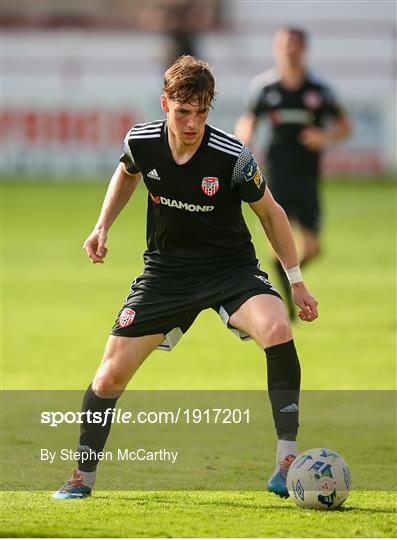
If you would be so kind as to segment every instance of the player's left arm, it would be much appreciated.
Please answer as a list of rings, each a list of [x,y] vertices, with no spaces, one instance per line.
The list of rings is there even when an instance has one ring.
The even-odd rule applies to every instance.
[[[288,219],[283,209],[274,199],[267,186],[262,198],[257,201],[249,203],[251,207],[258,217],[273,248],[285,270],[289,270],[299,265],[299,261],[297,251]],[[305,286],[303,280],[291,284],[293,298],[295,303],[300,309],[298,316],[303,320],[309,322],[315,320],[318,316],[317,301]]]
[[[301,131],[300,140],[309,150],[316,151],[321,151],[332,145],[349,137],[352,131],[351,122],[346,112],[342,112],[333,122],[332,125],[326,128],[323,128],[315,126],[310,126]]]
[[[274,200],[263,176],[250,149],[244,144],[234,166],[232,177],[232,187],[238,189],[241,200],[248,203],[259,218],[267,236],[283,267],[287,270],[295,269],[293,279],[289,279],[292,283],[292,292],[295,303],[300,309],[298,314],[301,319],[307,321],[312,321],[318,317],[317,302],[307,289],[300,274],[295,267],[300,267],[296,248],[287,216],[281,206]],[[298,272],[299,279],[295,278]]]

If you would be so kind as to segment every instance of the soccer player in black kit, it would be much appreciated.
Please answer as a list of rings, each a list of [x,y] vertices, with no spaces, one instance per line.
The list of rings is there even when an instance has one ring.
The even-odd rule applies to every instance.
[[[297,445],[300,368],[286,309],[278,293],[269,281],[266,273],[260,270],[249,232],[242,216],[241,202],[247,202],[258,217],[291,282],[294,299],[300,310],[300,318],[309,322],[317,318],[317,303],[304,284],[298,264],[298,258],[289,223],[284,211],[274,200],[250,150],[235,137],[206,123],[215,92],[215,82],[208,64],[191,56],[182,56],[166,71],[161,105],[167,119],[136,125],[126,135],[123,154],[108,188],[98,222],[83,246],[93,263],[103,263],[107,252],[105,245],[108,231],[142,179],[148,191],[147,230],[147,248],[144,255],[144,272],[131,284],[131,292],[121,308],[106,347],[103,360],[83,399],[82,412],[101,412],[112,409],[136,370],[155,348],[171,350],[203,309],[211,308],[217,311],[225,324],[243,338],[252,337],[266,353],[269,393],[278,440],[275,472],[269,480],[268,489],[283,497],[287,497],[286,476],[290,464],[297,454]],[[103,449],[110,430],[110,422],[96,424],[85,421],[81,426],[78,451],[95,453],[92,460],[78,462],[78,468],[70,479],[53,496],[60,499],[83,498],[90,495],[94,484],[98,460],[94,456]]]
[[[271,69],[253,79],[247,112],[243,114],[237,122],[235,132],[243,143],[250,144],[259,119],[266,118],[271,124],[271,138],[266,153],[266,176],[274,198],[283,208],[292,223],[298,224],[302,246],[300,263],[301,267],[320,254],[320,243],[321,211],[319,197],[320,164],[321,152],[331,144],[347,137],[351,133],[350,120],[326,83],[307,70],[305,60],[307,36],[304,30],[286,27],[279,30],[274,37],[274,55],[277,68]],[[288,279],[277,256],[274,263],[284,291],[284,297],[287,302],[291,319],[295,318],[295,310]]]

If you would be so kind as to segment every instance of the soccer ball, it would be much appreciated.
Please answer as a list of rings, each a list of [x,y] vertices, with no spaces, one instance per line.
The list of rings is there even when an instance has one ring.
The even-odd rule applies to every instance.
[[[312,508],[326,510],[337,508],[345,501],[349,494],[351,486],[351,475],[349,467],[343,458],[338,454],[328,449],[320,448],[315,448],[306,451],[297,456],[297,457],[290,466],[287,477],[287,488],[292,499],[299,506],[306,508]]]

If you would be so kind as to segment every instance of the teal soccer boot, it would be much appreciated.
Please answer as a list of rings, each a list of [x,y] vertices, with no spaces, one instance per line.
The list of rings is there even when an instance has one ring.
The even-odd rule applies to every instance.
[[[287,488],[286,481],[289,468],[296,456],[291,455],[287,455],[285,459],[277,464],[275,471],[268,481],[268,491],[274,493],[278,496],[282,498],[288,498],[289,494]]]
[[[88,487],[83,484],[83,478],[81,474],[75,469],[71,478],[57,491],[52,495],[53,498],[58,499],[82,499],[91,496],[92,489]]]

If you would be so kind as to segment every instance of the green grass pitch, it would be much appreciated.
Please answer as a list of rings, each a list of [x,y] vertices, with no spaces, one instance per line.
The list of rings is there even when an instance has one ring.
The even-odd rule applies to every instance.
[[[2,389],[84,389],[91,379],[99,361],[108,332],[133,278],[141,272],[145,237],[145,192],[142,185],[112,229],[108,241],[109,254],[105,265],[90,265],[82,250],[82,244],[95,222],[106,187],[104,183],[36,182],[5,182],[2,189],[3,199],[2,243],[3,247],[3,310]],[[301,359],[304,389],[386,390],[395,388],[395,186],[379,179],[367,182],[338,181],[324,184],[325,225],[323,256],[305,271],[306,282],[320,301],[320,319],[311,325],[298,322],[294,327],[294,333]],[[396,492],[353,491],[341,511],[327,512],[306,511],[264,492],[96,492],[90,501],[53,501],[47,492],[2,492],[2,536],[18,537],[391,537],[395,536]],[[130,384],[129,389],[261,389],[267,384],[264,355],[253,342],[242,344],[225,329],[216,315],[209,311],[201,314],[193,327],[171,354],[156,352],[146,361]],[[255,216],[247,207],[246,215],[263,269],[267,270],[270,252]],[[378,455],[371,456],[371,460],[387,461],[380,446]],[[395,465],[390,455],[390,469]]]

